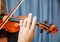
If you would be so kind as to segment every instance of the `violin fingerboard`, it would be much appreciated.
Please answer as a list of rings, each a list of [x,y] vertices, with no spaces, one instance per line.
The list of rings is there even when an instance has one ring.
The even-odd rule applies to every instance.
[[[14,22],[15,22],[19,23],[21,19],[22,20],[24,19],[14,18],[10,18],[9,21]]]

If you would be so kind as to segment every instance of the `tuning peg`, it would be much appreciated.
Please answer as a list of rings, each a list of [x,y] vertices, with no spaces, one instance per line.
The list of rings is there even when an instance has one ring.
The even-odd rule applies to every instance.
[[[47,20],[45,20],[44,23],[47,24],[48,24]]]
[[[49,26],[52,26],[54,24],[49,24]]]
[[[43,29],[40,29],[40,33],[43,33]]]

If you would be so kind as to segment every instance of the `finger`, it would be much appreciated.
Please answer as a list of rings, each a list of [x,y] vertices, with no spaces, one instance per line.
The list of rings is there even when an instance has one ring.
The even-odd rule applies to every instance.
[[[31,30],[34,30],[36,25],[37,18],[35,17],[33,17],[32,25],[31,26]]]
[[[20,30],[23,26],[23,20],[20,20]]]
[[[4,22],[8,16],[4,16],[3,19]]]
[[[27,23],[27,18],[25,19],[24,20],[23,26],[26,27]]]
[[[28,36],[27,36],[30,42],[31,42],[35,35],[35,29],[32,33],[31,30],[29,30]]]
[[[29,28],[31,24],[32,17],[32,13],[31,12],[28,16],[27,23],[27,28]]]

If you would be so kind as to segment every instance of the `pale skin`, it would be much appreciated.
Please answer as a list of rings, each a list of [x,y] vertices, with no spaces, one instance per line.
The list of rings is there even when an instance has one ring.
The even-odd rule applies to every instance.
[[[20,29],[18,37],[18,42],[32,42],[32,40],[34,36],[36,23],[37,18],[34,16],[32,20],[32,14],[31,13],[27,16],[29,17],[23,20],[20,20]]]
[[[8,38],[6,37],[2,38],[0,38],[0,42],[8,42]]]

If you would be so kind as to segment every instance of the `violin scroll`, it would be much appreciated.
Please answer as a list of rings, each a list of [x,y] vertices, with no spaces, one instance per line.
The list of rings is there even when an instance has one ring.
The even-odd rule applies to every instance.
[[[56,25],[52,24],[51,26],[50,24],[50,32],[51,34],[55,34],[58,30]]]

